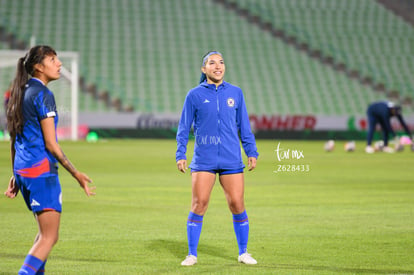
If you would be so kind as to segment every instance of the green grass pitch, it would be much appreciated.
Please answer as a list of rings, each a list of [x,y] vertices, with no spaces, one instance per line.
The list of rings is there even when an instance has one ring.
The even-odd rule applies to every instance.
[[[390,154],[380,153],[369,155],[364,153],[364,142],[357,142],[356,152],[344,153],[343,144],[338,141],[334,152],[323,151],[324,141],[292,141],[276,140],[258,140],[259,158],[256,171],[245,173],[245,200],[250,222],[249,252],[259,261],[255,267],[237,263],[237,247],[230,214],[220,184],[216,183],[204,221],[199,247],[198,264],[192,267],[181,267],[180,263],[187,253],[186,230],[186,219],[189,211],[191,195],[190,173],[182,174],[177,171],[175,163],[175,140],[108,140],[95,143],[79,142],[61,142],[62,149],[79,170],[86,172],[97,185],[97,196],[88,199],[74,180],[61,168],[60,175],[63,192],[63,210],[59,241],[50,255],[46,270],[48,274],[401,274],[414,273],[414,153],[407,148],[401,153]],[[0,274],[16,274],[37,232],[37,226],[20,195],[13,200],[0,196]],[[0,171],[3,194],[10,176],[9,143],[0,142]],[[279,142],[288,157],[279,161],[276,152]],[[189,143],[189,157],[194,143]]]

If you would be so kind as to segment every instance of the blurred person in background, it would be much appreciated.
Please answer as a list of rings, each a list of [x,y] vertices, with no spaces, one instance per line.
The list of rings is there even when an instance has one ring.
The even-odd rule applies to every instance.
[[[195,137],[194,154],[190,165],[192,181],[192,194],[191,209],[187,222],[187,234],[189,251],[187,256],[181,265],[186,266],[191,266],[197,263],[197,251],[204,215],[207,209],[212,189],[218,173],[220,183],[224,191],[229,208],[233,216],[233,225],[239,249],[238,262],[246,264],[256,264],[257,262],[247,251],[247,245],[249,233],[249,220],[245,209],[244,198],[244,166],[241,155],[240,139],[248,159],[248,166],[249,172],[255,168],[258,154],[254,136],[252,132],[242,90],[224,81],[225,66],[222,54],[216,51],[207,53],[202,59],[202,73],[199,85],[188,92],[186,97],[177,132],[177,141],[176,162],[178,170],[184,173],[187,168],[186,151],[190,130],[193,124]]]
[[[6,113],[7,108],[11,93],[11,84],[10,87],[5,91],[4,96],[4,103],[3,101],[4,105],[3,104],[5,112]]]
[[[60,69],[62,64],[58,58],[54,49],[48,46],[33,46],[26,55],[18,60],[16,76],[13,82],[7,110],[7,125],[10,136],[11,146],[11,159],[13,174],[9,182],[5,195],[10,198],[15,198],[20,190],[27,206],[33,213],[38,225],[39,231],[31,248],[18,274],[44,274],[47,257],[58,239],[58,235],[62,208],[61,188],[58,175],[58,162],[75,178],[88,196],[94,195],[94,187],[90,187],[91,179],[85,174],[77,170],[65,155],[57,142],[56,129],[58,121],[58,114],[53,93],[47,87],[48,83],[60,77]]]
[[[375,102],[369,105],[367,111],[368,122],[367,145],[365,149],[366,153],[374,153],[375,149],[372,145],[373,136],[377,125],[380,125],[382,133],[383,141],[383,145],[382,152],[393,153],[395,150],[389,146],[389,137],[391,134],[392,138],[396,138],[396,134],[393,129],[391,125],[391,118],[396,117],[404,129],[406,134],[412,139],[411,133],[406,123],[403,118],[402,114],[402,110],[401,106],[397,105],[392,102],[382,101],[378,102]]]

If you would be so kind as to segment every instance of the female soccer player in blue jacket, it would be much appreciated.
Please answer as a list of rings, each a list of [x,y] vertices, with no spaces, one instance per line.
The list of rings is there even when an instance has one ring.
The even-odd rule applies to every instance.
[[[234,229],[239,248],[239,254],[238,261],[247,264],[254,264],[258,263],[247,252],[247,246],[249,230],[249,223],[244,204],[244,176],[243,172],[244,166],[241,155],[240,140],[248,159],[249,172],[255,168],[258,154],[254,136],[251,131],[248,114],[241,89],[224,81],[225,66],[222,54],[215,51],[204,55],[201,69],[202,75],[199,85],[191,90],[187,94],[178,128],[176,158],[178,170],[184,173],[187,168],[186,151],[190,130],[193,125],[195,138],[194,156],[190,165],[192,178],[192,196],[191,209],[187,222],[187,232],[189,251],[188,255],[181,265],[190,266],[197,263],[197,249],[204,215],[207,209],[211,192],[215,182],[217,173],[231,212],[232,212]]]
[[[8,188],[4,194],[10,198],[15,198],[20,190],[29,210],[33,212],[38,225],[39,231],[31,248],[18,274],[43,274],[47,258],[52,248],[57,241],[60,221],[61,205],[61,188],[58,176],[58,162],[76,179],[85,192],[87,196],[94,195],[93,191],[94,187],[89,186],[91,179],[85,174],[78,171],[64,154],[57,142],[56,133],[56,127],[59,120],[53,93],[47,87],[48,83],[59,78],[62,64],[58,58],[54,49],[48,46],[35,46],[23,57],[19,59],[15,78],[12,85],[12,89],[7,111],[7,124],[11,140],[11,156],[13,172]]]

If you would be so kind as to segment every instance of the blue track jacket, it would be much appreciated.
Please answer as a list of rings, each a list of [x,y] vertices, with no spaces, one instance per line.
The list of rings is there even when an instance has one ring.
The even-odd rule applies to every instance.
[[[229,83],[224,82],[216,88],[215,84],[208,84],[204,82],[198,86],[189,91],[186,97],[178,128],[176,139],[177,143],[176,161],[186,158],[186,150],[191,127],[193,124],[195,139],[194,154],[189,168],[200,170],[233,169],[240,169],[245,167],[242,161],[239,134],[243,148],[247,156],[258,158],[258,154],[255,139],[250,127],[249,119],[242,91],[239,87],[234,86]]]

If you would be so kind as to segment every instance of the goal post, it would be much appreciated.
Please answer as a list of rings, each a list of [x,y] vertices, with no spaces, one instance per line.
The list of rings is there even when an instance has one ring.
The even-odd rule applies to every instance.
[[[78,114],[79,78],[79,55],[77,52],[57,51],[58,57],[62,63],[61,72],[61,77],[59,80],[51,82],[48,87],[54,94],[56,102],[59,118],[57,133],[59,139],[65,139],[78,140]],[[18,59],[24,56],[28,51],[16,50],[0,50],[0,92],[3,93],[8,90],[15,76]],[[1,104],[0,110],[1,123],[3,129],[5,126],[5,115],[4,104]]]

